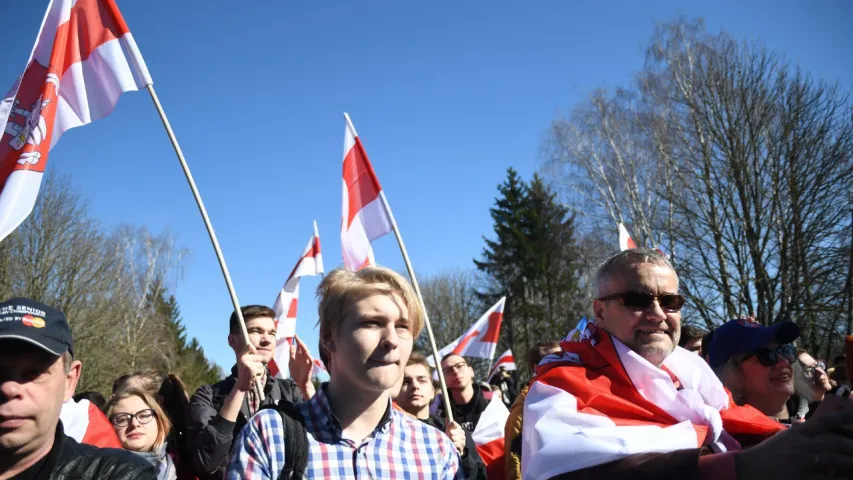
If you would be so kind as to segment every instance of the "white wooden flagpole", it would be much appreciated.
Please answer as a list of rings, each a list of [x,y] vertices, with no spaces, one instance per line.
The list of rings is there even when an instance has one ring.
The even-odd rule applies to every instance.
[[[247,346],[252,346],[237,296],[226,264],[216,236],[205,207],[190,170],[174,133],[152,84],[147,84],[147,89],[153,101],[174,149],[195,199],[220,265],[231,300],[238,318],[244,340]],[[255,377],[254,384],[259,401],[264,401],[264,393],[260,378]]]

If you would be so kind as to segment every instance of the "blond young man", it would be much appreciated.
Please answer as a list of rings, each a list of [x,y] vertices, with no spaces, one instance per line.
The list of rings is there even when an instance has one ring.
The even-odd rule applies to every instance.
[[[236,440],[226,478],[231,479],[276,479],[283,473],[301,475],[305,478],[390,478],[394,476],[440,479],[463,478],[455,445],[445,434],[393,408],[388,391],[398,385],[413,347],[413,342],[423,327],[424,315],[419,302],[408,282],[397,273],[383,267],[369,267],[355,272],[339,269],[330,273],[318,287],[319,307],[320,350],[327,352],[331,368],[329,382],[321,387],[311,400],[296,407],[297,415],[301,417],[306,441],[300,448],[308,451],[289,451],[285,423],[281,411],[266,409],[253,416]],[[303,465],[293,465],[294,458],[305,460]]]

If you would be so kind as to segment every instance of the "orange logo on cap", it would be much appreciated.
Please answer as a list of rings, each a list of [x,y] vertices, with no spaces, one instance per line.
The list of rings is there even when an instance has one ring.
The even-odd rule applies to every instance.
[[[22,318],[22,323],[27,326],[38,328],[42,328],[46,325],[44,319],[30,315],[24,315]]]

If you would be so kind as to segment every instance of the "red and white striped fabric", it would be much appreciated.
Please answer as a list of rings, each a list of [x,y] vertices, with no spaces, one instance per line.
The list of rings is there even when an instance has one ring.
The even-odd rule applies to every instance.
[[[583,322],[561,343],[562,351],[545,357],[539,365],[524,404],[522,439],[522,474],[525,479],[547,479],[557,475],[611,462],[633,454],[656,453],[707,446],[717,451],[725,451],[729,447],[721,435],[723,431],[734,436],[767,437],[785,428],[754,408],[737,406],[709,366],[699,357],[679,347],[663,361],[661,368],[656,367],[593,323]]]
[[[348,115],[344,113],[346,121],[343,166],[343,207],[341,237],[343,258],[346,269],[355,270],[374,264],[371,242],[392,231],[392,221],[383,201],[381,187],[364,148]]]
[[[114,0],[52,0],[49,5],[37,40],[24,73],[0,104],[0,208],[0,240],[6,237],[26,219],[35,204],[49,152],[65,131],[105,117],[113,110],[123,92],[139,90],[153,82],[134,40]]]
[[[104,414],[94,404],[84,399],[79,402],[70,399],[62,404],[60,415],[65,434],[81,443],[95,446],[101,448],[122,448],[114,429]]]
[[[498,396],[493,396],[488,405],[479,418],[476,428],[472,433],[472,438],[476,445],[477,450],[483,460],[487,470],[487,478],[500,480],[506,478],[505,449],[505,426],[510,412]]]
[[[503,313],[506,297],[503,297],[487,311],[460,337],[439,351],[438,357],[442,358],[451,353],[462,356],[490,359],[494,358],[503,317]],[[431,355],[428,360],[434,362]]]
[[[313,365],[312,376],[317,377],[321,374],[328,376],[329,374],[328,370],[321,359],[315,358],[313,361]]]
[[[276,377],[283,378],[289,378],[289,364],[291,343],[296,331],[295,327],[298,307],[299,281],[301,277],[318,275],[324,273],[318,229],[315,220],[314,225],[314,233],[300,258],[281,290],[274,303],[273,308],[276,315],[276,345],[274,358],[268,366],[271,374]]]
[[[511,349],[509,349],[501,354],[494,363],[486,381],[488,382],[497,372],[500,367],[502,367],[508,371],[512,371],[517,369]]]
[[[636,244],[629,234],[624,224],[620,222],[618,225],[620,251],[637,248]]]

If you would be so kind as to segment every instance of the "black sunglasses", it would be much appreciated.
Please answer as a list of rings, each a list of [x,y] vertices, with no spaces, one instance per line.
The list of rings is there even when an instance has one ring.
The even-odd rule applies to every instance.
[[[766,367],[771,367],[776,365],[780,357],[788,361],[788,363],[792,364],[796,361],[795,350],[792,345],[783,345],[775,348],[761,347],[747,354],[743,357],[743,361],[755,355],[760,364]]]
[[[597,300],[604,301],[620,299],[625,307],[632,310],[639,311],[645,310],[651,306],[656,299],[661,308],[668,312],[679,312],[685,303],[685,298],[678,294],[669,294],[655,295],[645,292],[630,291],[613,294],[598,298]]]

